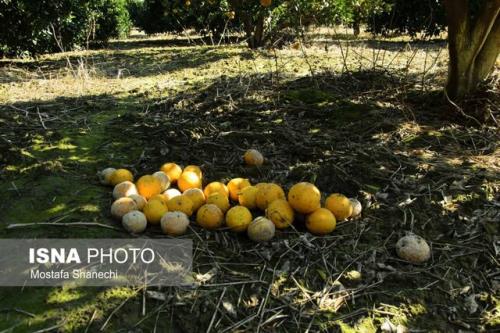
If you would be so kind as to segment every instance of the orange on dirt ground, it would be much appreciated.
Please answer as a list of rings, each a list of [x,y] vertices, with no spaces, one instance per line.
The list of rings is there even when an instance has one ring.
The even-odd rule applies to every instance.
[[[202,187],[202,183],[201,179],[195,172],[187,171],[188,172],[183,172],[178,180],[177,184],[180,191],[183,192],[187,191],[188,189],[195,188],[200,188]]]
[[[316,186],[311,183],[306,182],[302,182],[296,184],[291,187],[288,193],[288,201],[294,210],[302,214],[308,214],[313,212],[321,207],[321,194],[319,190]]]
[[[224,215],[222,211],[215,205],[211,204],[205,204],[199,208],[196,218],[197,224],[206,229],[210,230],[214,230],[220,227],[224,220]]]
[[[333,213],[338,221],[342,221],[346,219],[352,215],[353,209],[351,202],[347,197],[343,195],[338,193],[333,194],[329,195],[325,202],[325,207]]]
[[[230,207],[230,205],[228,197],[223,194],[219,193],[214,193],[207,198],[206,201],[207,204],[213,204],[217,206],[224,214]]]
[[[220,193],[226,196],[229,196],[229,192],[228,188],[224,183],[215,181],[210,183],[204,188],[204,193],[206,198],[207,197],[208,198],[211,194]]]
[[[137,180],[136,185],[138,193],[144,197],[144,198],[149,199],[154,196],[161,193],[162,187],[161,181],[157,178],[151,175],[144,175]]]
[[[125,169],[117,169],[110,175],[109,180],[109,181],[112,186],[116,186],[118,184],[122,182],[127,181],[133,182],[133,175],[129,170]]]
[[[258,190],[259,189],[255,186],[250,186],[241,190],[239,194],[238,195],[238,201],[241,206],[244,206],[250,209],[254,209],[257,207],[256,204],[256,194]]]
[[[278,185],[274,183],[265,183],[261,185],[257,184],[258,190],[256,194],[256,204],[258,208],[264,211],[268,206],[272,202],[279,199],[284,199],[286,198],[284,190]]]
[[[164,214],[168,212],[168,208],[167,205],[160,200],[151,200],[146,203],[146,204],[143,210],[144,215],[145,215],[148,222],[149,223],[155,225],[160,223],[160,221]]]
[[[237,206],[230,208],[226,215],[226,225],[234,232],[242,232],[246,231],[248,226],[252,221],[253,217],[249,209],[243,206]]]
[[[231,179],[228,183],[227,186],[231,200],[236,201],[238,201],[238,195],[242,189],[252,185],[248,179],[240,178],[233,178],[235,179]]]
[[[307,216],[306,221],[306,228],[312,233],[318,235],[324,235],[330,233],[335,229],[336,225],[336,221],[335,217],[332,212],[325,208],[319,208],[311,214]]]
[[[160,171],[163,171],[169,178],[171,182],[172,183],[176,183],[182,173],[182,168],[178,165],[176,163],[171,162],[167,163],[166,163],[161,166]]]

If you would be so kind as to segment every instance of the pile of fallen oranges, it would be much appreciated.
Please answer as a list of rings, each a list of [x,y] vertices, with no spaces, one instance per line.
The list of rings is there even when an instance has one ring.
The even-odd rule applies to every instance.
[[[178,236],[187,232],[191,216],[195,216],[196,224],[211,231],[225,226],[233,232],[247,232],[249,238],[257,242],[268,241],[274,237],[276,228],[283,229],[290,227],[298,217],[304,218],[306,227],[312,234],[323,235],[330,233],[335,229],[337,221],[343,221],[361,215],[362,206],[358,200],[336,193],[329,195],[321,208],[321,194],[318,188],[311,183],[305,182],[297,183],[290,188],[287,195],[280,185],[273,183],[260,183],[253,185],[246,178],[234,178],[226,184],[217,181],[208,183],[203,189],[203,172],[198,166],[190,165],[183,169],[172,161],[161,166],[160,171],[140,177],[134,184],[134,176],[129,170],[108,168],[97,173],[102,184],[114,186],[113,193],[114,201],[111,207],[112,216],[121,221],[124,228],[131,233],[141,233],[150,225],[160,225],[163,232],[171,236]],[[261,166],[265,160],[258,150],[250,149],[243,156],[245,163],[251,166]]]

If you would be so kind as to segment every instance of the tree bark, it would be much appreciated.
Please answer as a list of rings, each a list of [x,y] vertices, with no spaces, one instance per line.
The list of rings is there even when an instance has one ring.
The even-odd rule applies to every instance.
[[[443,0],[447,14],[448,30],[449,65],[448,80],[445,91],[451,100],[459,100],[475,90],[480,82],[488,76],[494,68],[500,49],[500,0],[486,1],[474,21],[471,17],[468,0]]]

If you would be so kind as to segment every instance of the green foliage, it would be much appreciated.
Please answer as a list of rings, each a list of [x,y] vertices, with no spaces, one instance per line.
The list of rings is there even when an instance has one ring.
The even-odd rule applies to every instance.
[[[370,13],[367,18],[368,31],[378,34],[388,34],[393,32],[415,36],[419,33],[424,33],[431,36],[437,35],[446,28],[445,14],[443,6],[441,1],[431,0],[424,1],[412,0],[384,0],[388,8],[382,11]]]
[[[134,22],[137,26],[148,34],[166,32],[179,32],[185,29],[191,28],[204,34],[210,31],[216,35],[220,35],[225,28],[229,28],[234,26],[233,19],[227,0],[188,0],[184,1],[178,0],[146,0],[142,2],[136,0],[130,7],[132,8],[132,15]]]
[[[126,35],[130,29],[131,25],[125,0],[0,0],[0,55],[13,55],[18,56],[38,54],[76,48],[92,42],[104,42],[110,38]]]
[[[132,27],[132,22],[130,17],[126,0],[94,0],[96,3],[92,11],[92,14],[95,19],[95,40],[100,41],[105,41],[110,38],[126,37],[129,33]]]

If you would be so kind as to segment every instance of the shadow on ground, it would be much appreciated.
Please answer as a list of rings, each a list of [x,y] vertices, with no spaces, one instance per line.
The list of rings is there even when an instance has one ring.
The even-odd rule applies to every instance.
[[[206,330],[211,324],[214,331],[294,331],[376,330],[386,320],[417,330],[454,331],[462,328],[489,329],[494,317],[496,267],[494,242],[498,234],[498,166],[493,157],[497,149],[497,131],[489,127],[467,127],[442,112],[446,105],[437,92],[417,92],[420,97],[413,100],[411,85],[398,76],[374,70],[334,76],[318,75],[313,78],[292,79],[269,73],[231,77],[224,76],[172,96],[138,94],[123,98],[105,95],[0,106],[6,120],[0,123],[2,162],[6,166],[1,176],[0,211],[4,212],[0,233],[5,237],[87,237],[109,235],[101,230],[47,229],[5,230],[5,224],[38,218],[49,221],[65,216],[66,223],[86,219],[118,225],[109,219],[110,190],[97,185],[95,171],[110,166],[128,167],[139,175],[154,171],[165,161],[201,165],[208,181],[243,176],[254,182],[275,181],[286,188],[298,181],[314,181],[324,193],[340,192],[360,198],[366,208],[361,219],[342,223],[332,235],[319,238],[305,232],[300,216],[294,228],[280,232],[270,244],[252,244],[243,236],[224,232],[207,232],[194,225],[186,237],[195,240],[194,272],[211,276],[207,282],[194,282],[193,287],[163,290],[169,301],[147,300],[147,318],[141,323],[139,297],[133,297],[109,322],[107,330],[143,328],[150,331],[158,314],[167,328],[182,331]],[[65,331],[99,330],[112,311],[102,304],[75,300],[65,306],[83,310],[66,322],[67,312],[55,312],[44,304],[54,290],[24,288],[38,294],[29,308],[35,315],[32,326],[20,314],[2,313],[2,330],[21,322],[22,328],[41,328],[60,323]],[[398,259],[393,248],[398,238],[410,230],[424,236],[433,246],[433,258],[423,266],[411,265]],[[240,160],[243,151],[252,147],[263,151],[267,163],[258,169],[245,167]],[[0,291],[5,303],[14,308],[28,306],[10,288]],[[54,121],[39,122],[39,111]],[[411,88],[392,94],[402,83]],[[159,230],[153,229],[147,236],[159,238]],[[90,196],[82,196],[79,190],[89,187]],[[102,314],[91,321],[92,312],[97,309]],[[88,211],[81,209],[85,205],[96,206]],[[111,237],[127,236],[112,232]],[[87,293],[79,289],[69,293]],[[358,279],[352,271],[362,273]]]

